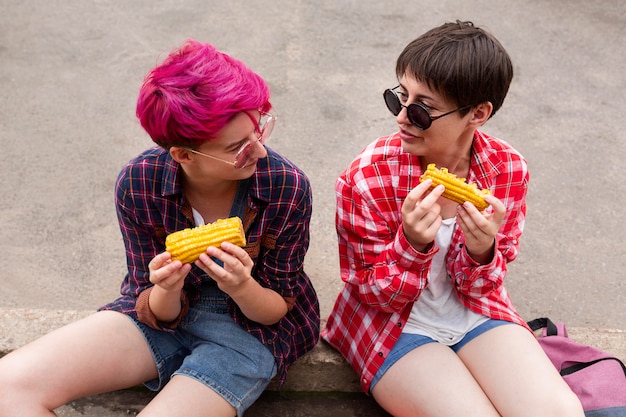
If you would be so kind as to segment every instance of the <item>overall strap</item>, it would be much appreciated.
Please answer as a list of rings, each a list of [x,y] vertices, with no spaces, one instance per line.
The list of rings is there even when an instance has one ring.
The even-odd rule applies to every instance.
[[[229,217],[237,216],[243,221],[245,211],[248,198],[248,191],[251,180],[251,177],[243,180],[239,181],[236,192],[235,196],[230,212]]]

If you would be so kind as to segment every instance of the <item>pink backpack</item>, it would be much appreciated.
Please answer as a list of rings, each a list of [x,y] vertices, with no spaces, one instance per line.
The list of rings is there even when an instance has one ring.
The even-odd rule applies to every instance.
[[[626,417],[626,367],[618,358],[591,346],[582,345],[568,338],[567,331],[564,323],[553,323],[549,318],[539,318],[528,322],[529,327],[535,331],[543,328],[543,335],[537,339],[547,355],[572,390],[580,398],[586,417]]]

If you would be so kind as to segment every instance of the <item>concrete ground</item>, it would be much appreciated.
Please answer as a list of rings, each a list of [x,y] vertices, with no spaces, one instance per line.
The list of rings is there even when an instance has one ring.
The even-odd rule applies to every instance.
[[[334,182],[338,174],[366,144],[396,127],[382,100],[382,90],[395,85],[394,61],[406,43],[433,26],[458,19],[471,20],[495,33],[514,60],[515,77],[504,107],[483,129],[510,142],[528,158],[531,176],[527,221],[519,258],[512,264],[506,285],[520,313],[529,320],[544,315],[577,328],[626,332],[626,180],[626,137],[624,119],[626,81],[626,3],[618,0],[545,0],[530,2],[474,0],[408,1],[344,0],[250,2],[242,0],[219,1],[1,0],[0,28],[0,251],[6,260],[0,271],[0,311],[7,317],[40,317],[11,325],[0,316],[0,340],[6,352],[36,337],[50,326],[37,327],[37,320],[55,325],[94,309],[116,297],[125,270],[123,248],[113,205],[113,184],[122,164],[152,144],[133,116],[137,92],[145,73],[188,36],[211,43],[246,62],[269,82],[280,119],[269,144],[305,169],[314,186],[314,212],[311,227],[312,238],[306,266],[320,296],[322,315],[326,317],[341,286],[334,229]],[[363,415],[348,406],[350,416]],[[623,343],[616,354],[626,356]]]

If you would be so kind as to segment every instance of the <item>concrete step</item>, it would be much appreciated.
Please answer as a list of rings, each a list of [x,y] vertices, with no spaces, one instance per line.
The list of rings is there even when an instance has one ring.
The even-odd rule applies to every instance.
[[[246,413],[246,417],[383,417],[391,416],[380,408],[373,399],[362,393],[316,392],[286,392],[266,391]],[[55,411],[58,417],[125,417],[137,415],[150,400],[154,394],[143,388],[135,388],[81,399],[70,403]]]
[[[292,365],[285,384],[280,391],[274,381],[263,395],[245,416],[250,417],[270,416],[282,417],[318,416],[351,417],[363,416],[374,417],[388,416],[371,398],[362,393],[357,375],[339,354],[324,342],[320,342],[315,348]],[[91,314],[91,311],[67,311],[28,309],[0,309],[0,357],[58,327]],[[56,411],[59,417],[95,416],[104,417],[112,417],[136,415],[152,397],[153,393],[141,387],[85,398],[73,402]],[[578,342],[594,346],[614,355],[626,363],[626,331],[619,330],[588,328],[568,328],[569,336]]]

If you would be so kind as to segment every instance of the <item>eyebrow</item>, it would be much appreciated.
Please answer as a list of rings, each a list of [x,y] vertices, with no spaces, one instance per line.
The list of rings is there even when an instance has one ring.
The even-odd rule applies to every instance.
[[[416,98],[419,99],[427,99],[433,101],[435,101],[436,100],[432,97],[427,95],[419,94],[418,94]],[[403,92],[408,95],[408,91],[404,86],[400,84],[400,87]]]
[[[231,151],[239,149],[248,139],[248,137],[246,137],[236,142],[232,143],[225,148],[226,151]]]
[[[432,109],[437,110],[442,103],[441,104],[438,100],[431,96],[426,95],[418,94],[416,98],[416,100],[423,104],[429,108]],[[403,92],[408,95],[405,86],[400,83],[399,84],[399,85]],[[423,100],[427,100],[432,102],[434,104],[430,106],[423,103]]]

